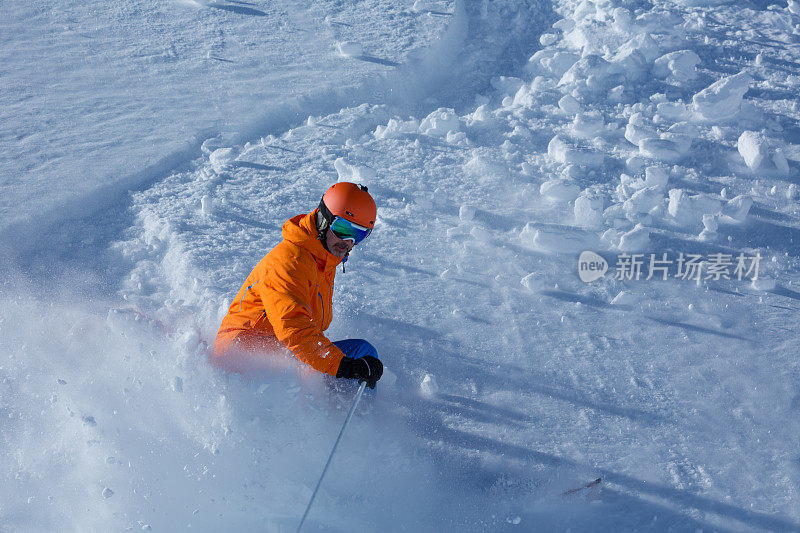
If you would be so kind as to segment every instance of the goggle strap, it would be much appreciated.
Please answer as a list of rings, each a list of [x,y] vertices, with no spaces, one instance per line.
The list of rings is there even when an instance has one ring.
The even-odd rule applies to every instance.
[[[322,215],[325,222],[325,226],[326,227],[322,228],[323,231],[329,227],[332,222],[334,217],[330,210],[327,207],[322,199],[321,200],[319,206],[319,211]]]

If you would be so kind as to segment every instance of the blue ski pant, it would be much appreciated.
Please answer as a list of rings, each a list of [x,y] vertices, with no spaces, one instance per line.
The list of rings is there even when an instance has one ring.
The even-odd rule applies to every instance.
[[[377,351],[374,346],[364,339],[347,339],[333,342],[347,357],[356,358],[367,356],[377,357]]]

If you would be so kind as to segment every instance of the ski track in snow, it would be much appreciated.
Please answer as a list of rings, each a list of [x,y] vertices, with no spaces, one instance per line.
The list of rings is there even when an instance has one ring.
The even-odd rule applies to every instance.
[[[785,9],[709,2],[555,2],[556,14],[534,2],[457,3],[448,30],[437,44],[403,70],[328,99],[300,100],[269,123],[203,141],[200,156],[135,194],[129,207],[135,221],[107,252],[122,299],[111,311],[92,303],[42,305],[20,298],[3,308],[3,398],[9,421],[1,436],[13,456],[7,471],[21,490],[3,497],[3,522],[41,528],[174,527],[294,530],[356,388],[332,383],[280,357],[248,379],[210,369],[205,358],[228,302],[255,262],[278,241],[282,221],[315,205],[321,192],[337,178],[366,183],[379,203],[375,234],[355,251],[337,281],[331,338],[364,337],[376,344],[390,373],[374,393],[366,395],[328,476],[309,523],[325,529],[503,531],[545,529],[775,531],[800,529],[797,384],[798,225],[798,16]],[[611,275],[587,285],[576,277],[577,254],[588,248],[610,259],[621,253],[762,253],[762,286],[735,280],[617,280]],[[603,488],[564,499],[559,494],[600,476]]]

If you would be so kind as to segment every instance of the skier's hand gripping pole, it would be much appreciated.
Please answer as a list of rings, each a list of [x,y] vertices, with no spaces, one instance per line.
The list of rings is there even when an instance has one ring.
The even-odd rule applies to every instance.
[[[383,366],[381,362],[378,358],[368,355],[357,358],[344,357],[342,360],[336,374],[336,378],[357,379],[361,382],[365,382],[373,390],[377,382],[381,377],[383,373]]]

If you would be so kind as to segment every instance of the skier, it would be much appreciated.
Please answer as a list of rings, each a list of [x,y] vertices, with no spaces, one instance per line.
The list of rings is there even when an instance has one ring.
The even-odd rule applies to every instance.
[[[364,339],[348,339],[332,343],[323,333],[331,323],[333,283],[337,265],[346,261],[352,248],[371,234],[378,209],[366,187],[347,182],[339,182],[330,187],[323,196],[318,207],[310,213],[297,215],[284,223],[282,231],[283,240],[256,265],[238,292],[220,326],[215,342],[214,361],[220,364],[235,351],[252,353],[278,350],[285,346],[300,360],[317,370],[337,377],[364,381],[373,389],[383,373],[383,366],[374,347]]]

